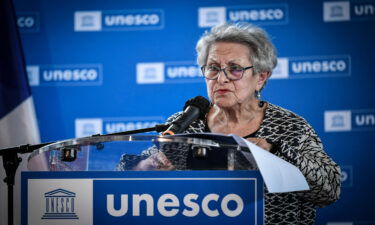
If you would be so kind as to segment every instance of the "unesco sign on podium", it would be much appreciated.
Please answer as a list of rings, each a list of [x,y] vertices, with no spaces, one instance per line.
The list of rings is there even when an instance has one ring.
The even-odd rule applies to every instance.
[[[258,171],[138,171],[118,172],[89,171],[85,172],[23,172],[22,177],[23,187],[22,206],[22,225],[61,224],[78,224],[82,225],[99,224],[172,224],[188,225],[197,224],[263,224],[264,207],[263,196],[263,181]]]
[[[187,134],[170,136],[134,136],[116,135],[87,137],[58,142],[38,149],[30,155],[28,164],[30,172],[22,172],[22,225],[65,224],[85,225],[120,224],[140,225],[147,224],[177,224],[181,225],[206,224],[234,224],[257,225],[264,224],[264,186],[266,185],[269,192],[283,192],[309,189],[306,180],[297,168],[237,136],[225,136],[209,134]],[[173,165],[166,168],[160,162],[167,162]],[[293,183],[281,179],[293,177]],[[32,167],[38,164],[38,169]],[[41,172],[41,165],[45,165]]]

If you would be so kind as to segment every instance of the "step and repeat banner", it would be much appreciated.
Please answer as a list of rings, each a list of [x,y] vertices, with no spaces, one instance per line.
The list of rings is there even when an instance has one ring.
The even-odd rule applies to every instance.
[[[161,123],[171,114],[181,110],[186,100],[199,95],[207,96],[205,82],[196,63],[195,44],[204,31],[215,25],[226,21],[239,22],[249,22],[259,25],[269,33],[278,51],[278,65],[262,94],[262,99],[291,110],[308,120],[322,139],[326,152],[342,167],[342,194],[339,202],[318,211],[317,224],[375,224],[374,206],[375,196],[372,192],[375,188],[375,179],[371,174],[375,152],[373,141],[375,137],[375,102],[374,98],[375,80],[375,45],[375,1],[280,1],[206,0],[166,1],[152,1],[148,0],[128,1],[113,0],[107,1],[92,0],[86,1],[15,0],[17,22],[22,38],[30,84],[32,88],[42,140],[44,142],[84,136],[100,133],[104,134],[148,127]]]

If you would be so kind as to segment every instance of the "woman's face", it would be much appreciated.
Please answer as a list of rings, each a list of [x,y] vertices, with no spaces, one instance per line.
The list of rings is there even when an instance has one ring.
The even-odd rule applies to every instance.
[[[254,94],[256,90],[260,90],[268,76],[259,76],[259,74],[253,75],[253,69],[249,69],[244,71],[243,77],[240,80],[232,81],[225,76],[224,72],[220,72],[217,80],[206,80],[208,95],[212,103],[222,108],[230,108],[238,106],[244,103],[251,103],[251,101],[257,101]],[[209,50],[206,65],[211,66],[217,66],[221,68],[235,65],[243,67],[248,67],[253,65],[249,58],[251,53],[246,45],[228,42],[218,42],[213,44]]]

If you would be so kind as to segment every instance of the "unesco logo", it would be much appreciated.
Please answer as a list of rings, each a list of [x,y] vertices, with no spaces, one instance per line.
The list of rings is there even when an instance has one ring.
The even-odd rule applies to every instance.
[[[107,212],[114,217],[124,217],[128,212],[133,216],[140,216],[141,214],[140,205],[143,200],[146,204],[146,216],[155,216],[155,211],[163,217],[174,217],[180,215],[187,217],[195,217],[202,211],[204,215],[212,218],[220,216],[220,211],[224,215],[231,218],[240,216],[244,209],[244,200],[238,194],[228,194],[223,197],[215,193],[208,194],[202,198],[199,194],[193,193],[186,194],[181,200],[175,194],[162,194],[157,200],[151,194],[134,194],[130,196],[127,194],[121,194],[120,198],[116,202],[120,202],[121,208],[117,209],[115,207],[115,194],[107,194],[106,199]],[[186,207],[182,210],[179,210],[180,202],[183,202],[182,206]],[[174,206],[174,209],[168,210],[165,208]],[[212,205],[218,205],[218,208],[212,208]],[[131,198],[133,205],[129,204]],[[154,208],[154,205],[157,205],[156,211]]]
[[[278,58],[277,61],[277,65],[274,69],[270,78],[271,79],[285,79],[289,77],[289,62],[288,58]]]
[[[156,62],[154,63],[138,63],[136,66],[137,79],[137,84],[151,84],[164,83],[165,80],[164,75],[164,63],[160,63]]]
[[[138,30],[143,30],[164,29],[164,11],[159,9],[138,9],[136,10],[119,10],[97,11],[76,11],[74,14],[74,30],[78,32],[91,31],[105,31]]]
[[[172,83],[187,83],[204,82],[203,76],[199,68],[194,61],[177,61],[175,62],[167,62],[143,63],[139,63],[136,65],[137,77],[137,84],[149,84]]]
[[[284,24],[288,23],[288,4],[267,4],[265,5],[253,5],[239,6],[217,7],[202,7],[198,9],[198,15],[199,27],[211,27],[220,24],[224,23],[228,21],[233,23],[244,22],[256,23],[265,25],[278,24]]]
[[[350,76],[351,70],[351,63],[350,56],[346,55],[341,56],[319,56],[297,57],[293,57],[289,58],[289,76],[292,78],[321,77],[344,76]]]
[[[39,31],[40,21],[39,17],[39,13],[35,12],[27,12],[29,13],[23,12],[18,12],[17,15],[17,25],[21,33],[28,32],[35,32]]]
[[[121,132],[132,130],[148,128],[154,127],[155,125],[163,123],[165,119],[163,117],[155,116],[151,116],[149,117],[135,117],[113,118],[77,118],[75,121],[75,134],[76,138],[90,136],[96,134],[105,134]]]
[[[224,7],[202,7],[198,9],[199,25],[199,27],[211,27],[217,25],[222,24],[226,22],[226,8]]]
[[[364,131],[375,130],[375,109],[365,109],[363,110],[349,110],[327,111],[324,112],[324,123],[325,131],[328,132],[352,131]]]
[[[76,194],[67,190],[59,188],[55,190],[48,192],[44,194],[45,200],[45,210],[44,214],[41,219],[79,219],[75,212],[75,202]]]
[[[27,70],[29,81],[30,86],[62,86],[69,85],[77,86],[96,85],[102,85],[102,64],[76,64],[74,65],[31,65],[27,66]]]
[[[102,126],[103,122],[102,119],[98,118],[94,118],[90,119],[76,119],[75,122],[75,138],[84,137],[90,136],[96,134],[103,134],[103,130]]]
[[[352,129],[351,118],[351,111],[349,110],[342,110],[340,111],[325,111],[324,114],[324,127],[326,132],[345,131],[349,131]]]
[[[272,75],[270,79],[302,78],[331,77],[346,76],[350,76],[351,70],[351,60],[349,55],[345,55],[341,56],[314,56],[298,57],[278,58],[278,63],[276,67],[273,71]]]
[[[100,31],[102,28],[102,13],[99,11],[78,11],[74,13],[74,30],[77,31]]]
[[[326,22],[335,22],[355,20],[375,20],[375,3],[367,2],[358,2],[340,1],[335,2],[323,2],[323,20]]]

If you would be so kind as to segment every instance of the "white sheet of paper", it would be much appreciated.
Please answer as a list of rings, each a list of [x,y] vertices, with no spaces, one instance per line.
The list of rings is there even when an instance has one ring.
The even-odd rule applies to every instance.
[[[270,193],[276,193],[285,192],[300,191],[309,190],[308,184],[304,176],[301,172],[297,167],[274,155],[254,144],[236,135],[231,134],[238,144],[245,147],[247,146],[252,154],[256,162],[267,188]]]

